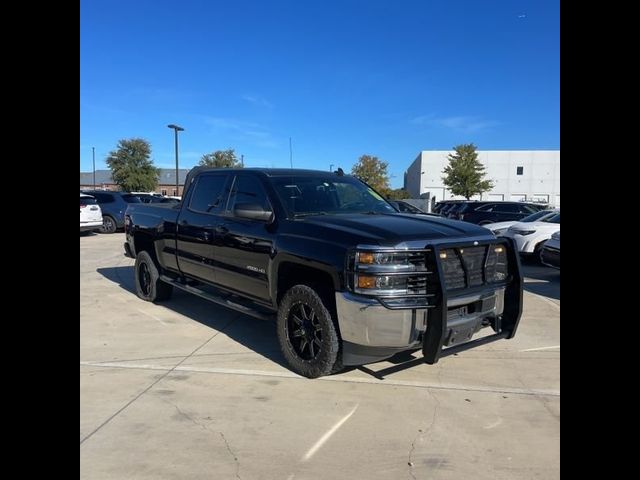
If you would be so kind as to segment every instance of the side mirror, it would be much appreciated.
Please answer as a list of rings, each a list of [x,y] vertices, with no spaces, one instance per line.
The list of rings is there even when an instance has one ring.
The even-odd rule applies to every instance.
[[[269,222],[273,219],[273,212],[271,211],[264,210],[263,207],[257,204],[249,203],[240,203],[235,205],[233,212],[236,217],[262,221]]]

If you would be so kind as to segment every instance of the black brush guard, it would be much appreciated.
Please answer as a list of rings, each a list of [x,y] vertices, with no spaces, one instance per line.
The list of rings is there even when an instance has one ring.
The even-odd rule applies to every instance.
[[[452,346],[444,348],[448,332],[447,324],[448,318],[448,295],[439,255],[442,250],[469,246],[468,241],[457,244],[436,245],[432,246],[436,260],[435,265],[437,282],[434,307],[429,309],[429,314],[426,331],[423,338],[422,350],[423,356],[379,371],[373,371],[363,366],[358,368],[381,380],[386,375],[424,363],[431,364],[437,363],[440,358],[470,349],[502,339],[510,339],[514,337],[522,314],[523,294],[523,285],[520,260],[515,242],[510,238],[503,237],[498,240],[479,241],[476,245],[500,244],[506,247],[508,266],[508,275],[505,283],[504,306],[503,314],[496,318],[493,329],[496,333]],[[474,291],[487,290],[487,284],[482,287],[465,289],[463,293],[473,293]]]

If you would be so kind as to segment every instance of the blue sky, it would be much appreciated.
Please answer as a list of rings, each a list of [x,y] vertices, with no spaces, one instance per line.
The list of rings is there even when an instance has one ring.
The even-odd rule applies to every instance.
[[[559,1],[539,0],[483,1],[433,0],[225,0],[184,1],[147,0],[81,0],[80,103],[80,170],[91,171],[91,147],[96,147],[96,168],[107,168],[103,160],[120,138],[141,137],[151,141],[154,164],[167,168],[175,167],[173,133],[166,125],[174,122],[186,129],[180,133],[180,168],[194,167],[202,154],[229,147],[244,155],[246,166],[289,167],[289,136],[292,140],[294,167],[329,170],[330,163],[349,171],[360,155],[369,153],[389,162],[392,186],[401,187],[403,174],[420,150],[449,149],[457,144],[473,142],[481,149],[559,149]]]

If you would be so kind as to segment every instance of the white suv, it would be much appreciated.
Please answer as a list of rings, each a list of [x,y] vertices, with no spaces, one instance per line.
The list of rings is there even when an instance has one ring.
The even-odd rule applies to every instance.
[[[539,259],[539,254],[545,242],[551,238],[552,234],[559,230],[560,218],[560,211],[554,215],[547,217],[540,221],[526,223],[520,222],[509,227],[501,236],[513,238],[521,255],[526,256],[534,255]]]
[[[103,221],[101,209],[96,200],[93,196],[80,193],[80,232],[91,231],[97,231],[102,227]]]

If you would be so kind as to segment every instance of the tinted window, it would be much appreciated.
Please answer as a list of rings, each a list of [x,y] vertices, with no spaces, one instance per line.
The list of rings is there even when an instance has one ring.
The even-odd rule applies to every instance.
[[[387,201],[367,185],[352,177],[344,176],[337,176],[319,175],[317,176],[286,176],[274,178],[273,182],[276,192],[290,213],[300,216],[315,214],[325,214],[332,213],[336,214],[377,212],[392,213],[396,211]]]
[[[530,214],[538,211],[538,208],[527,205],[519,205],[519,212],[522,213]]]
[[[129,194],[123,194],[122,197],[123,200],[128,203],[141,203],[141,201],[139,197],[135,195]]]
[[[227,208],[227,210],[233,212],[234,207],[238,204],[246,203],[257,204],[265,210],[271,210],[267,195],[259,179],[253,176],[239,175],[236,179],[234,183]]]
[[[493,211],[496,206],[495,204],[486,204],[488,205],[484,205],[476,209],[476,211],[487,212]]]
[[[92,197],[93,196],[97,199],[98,203],[104,204],[116,202],[112,194],[102,193],[92,193]]]
[[[97,200],[95,198],[87,197],[80,197],[80,205],[92,205],[97,204]]]
[[[523,168],[522,166],[518,166],[517,169],[517,175],[523,175]]]
[[[224,206],[224,194],[223,189],[228,177],[227,175],[201,175],[198,179],[193,193],[191,197],[189,208],[195,211],[204,212],[210,212],[218,210]]]
[[[514,204],[497,204],[493,211],[497,212],[506,213],[520,213],[520,205]]]
[[[546,210],[542,210],[526,217],[519,221],[522,222],[532,222],[540,220],[544,217],[552,215],[552,211]]]

